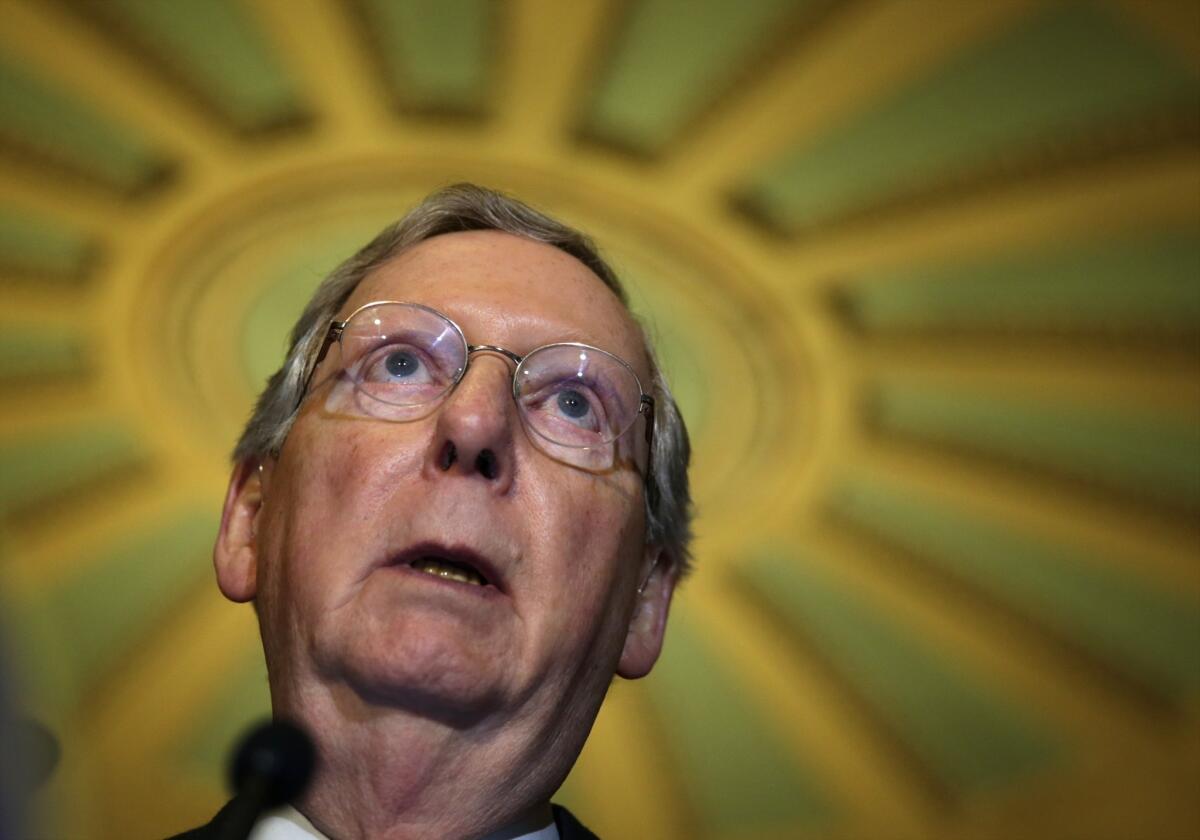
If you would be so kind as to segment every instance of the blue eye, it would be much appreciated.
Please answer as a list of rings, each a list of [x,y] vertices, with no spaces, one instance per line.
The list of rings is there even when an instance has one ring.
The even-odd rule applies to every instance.
[[[385,360],[385,368],[390,375],[397,378],[407,378],[413,376],[420,370],[421,362],[414,354],[404,351],[395,351],[387,356]]]
[[[559,393],[556,400],[558,407],[565,416],[574,419],[580,419],[586,417],[591,410],[590,405],[585,397],[577,391],[569,389]]]

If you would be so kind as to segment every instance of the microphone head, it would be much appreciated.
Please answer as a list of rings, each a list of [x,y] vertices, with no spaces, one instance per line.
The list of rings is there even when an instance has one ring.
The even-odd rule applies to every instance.
[[[61,755],[61,748],[55,735],[46,725],[33,718],[25,718],[15,722],[15,730],[12,734],[16,755],[26,768],[29,783],[36,789],[49,779],[59,762]]]
[[[241,794],[253,787],[260,791],[263,806],[269,808],[281,805],[294,799],[305,789],[315,765],[315,750],[312,740],[298,725],[285,721],[277,720],[255,726],[243,739],[234,755],[230,768],[230,782],[235,794]]]

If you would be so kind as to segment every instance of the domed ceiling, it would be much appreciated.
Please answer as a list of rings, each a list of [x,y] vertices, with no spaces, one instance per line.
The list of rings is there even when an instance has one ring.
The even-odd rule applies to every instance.
[[[64,757],[42,799],[48,837],[156,837],[206,820],[223,800],[222,760],[239,731],[268,708],[253,611],[220,598],[208,563],[234,439],[307,294],[333,265],[434,187],[465,179],[505,189],[596,234],[653,330],[694,435],[698,570],[675,602],[664,660],[646,681],[615,684],[587,748],[560,796],[603,836],[680,838],[1193,837],[1200,828],[1200,37],[1200,6],[1167,1],[953,2],[946,0],[509,0],[5,0],[0,8],[0,564],[6,637],[29,709],[59,733]]]

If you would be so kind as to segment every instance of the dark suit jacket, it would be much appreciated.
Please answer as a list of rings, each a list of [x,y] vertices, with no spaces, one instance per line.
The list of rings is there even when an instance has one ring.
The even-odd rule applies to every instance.
[[[598,840],[597,836],[580,823],[567,809],[557,805],[552,805],[553,817],[560,836],[561,840]],[[228,803],[208,824],[174,836],[168,840],[221,840],[220,830],[230,807]]]

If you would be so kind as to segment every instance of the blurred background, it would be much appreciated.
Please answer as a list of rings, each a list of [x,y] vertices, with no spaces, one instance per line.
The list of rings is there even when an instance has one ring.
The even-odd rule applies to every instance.
[[[652,327],[694,434],[698,572],[677,598],[664,659],[647,681],[616,684],[561,798],[602,836],[673,838],[1198,838],[1200,825],[1200,4],[1161,0],[0,0],[0,620],[21,706],[58,732],[63,759],[39,799],[40,835],[67,838],[154,838],[206,820],[224,800],[222,761],[243,726],[266,711],[265,673],[251,609],[221,601],[209,561],[232,445],[257,390],[281,359],[286,329],[323,273],[434,187],[464,179],[503,188],[596,234]]]

